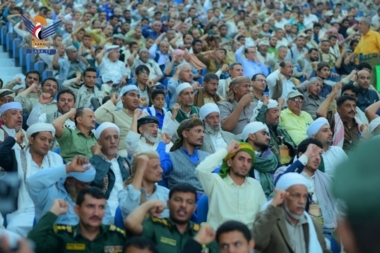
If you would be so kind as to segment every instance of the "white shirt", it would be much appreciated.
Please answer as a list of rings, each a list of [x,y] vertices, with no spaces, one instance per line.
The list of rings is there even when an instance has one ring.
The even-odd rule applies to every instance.
[[[276,84],[277,80],[281,79],[283,87],[282,92],[282,96],[285,100],[290,92],[295,90],[295,85],[293,82],[293,78],[287,79],[280,73],[280,70],[276,70],[269,75],[267,77],[267,81],[269,92],[269,96],[270,98],[273,96],[274,88]]]
[[[308,191],[312,196],[312,201],[317,204],[318,204],[318,200],[315,192],[315,174],[311,176],[310,176],[305,172],[303,171],[301,174],[306,178],[309,183]]]
[[[109,197],[107,201],[109,205],[111,213],[113,216],[115,214],[116,208],[117,208],[119,204],[118,199],[118,195],[119,191],[123,190],[123,181],[119,165],[117,159],[118,158],[114,158],[110,161],[109,161],[111,164],[111,169],[115,175],[115,183]]]
[[[305,27],[309,29],[309,28],[313,28],[313,26],[314,22],[318,22],[319,20],[317,16],[313,14],[309,14],[309,16],[305,15],[304,14],[304,19],[303,23],[305,26]]]
[[[151,145],[147,143],[145,138],[143,137],[138,133],[131,131],[129,131],[126,137],[126,147],[128,154],[128,155],[132,157],[135,153],[139,152],[150,151],[156,151],[159,143],[159,141],[157,142],[153,145]],[[169,143],[171,144],[166,145],[166,152],[170,152],[170,149],[173,143]]]
[[[128,73],[124,63],[123,62],[118,60],[114,62],[110,61],[108,57],[104,57],[102,60],[101,64],[98,67],[100,72],[100,76],[102,76],[105,74],[109,75],[114,77],[113,80],[118,80],[120,81],[124,76],[128,76]]]
[[[213,145],[216,152],[227,147],[227,144],[223,138],[220,132],[217,135],[209,134],[211,140]]]
[[[379,27],[380,25],[380,18],[377,13],[376,15],[372,17],[372,25],[377,26],[375,27]]]
[[[332,178],[334,177],[336,167],[342,162],[349,158],[348,157],[341,147],[335,146],[330,146],[330,147],[327,151],[322,153],[322,156],[324,164],[325,169],[325,173]]]
[[[275,28],[279,28],[284,29],[284,26],[289,23],[289,21],[283,18],[281,19],[283,20],[279,21],[275,20]]]
[[[42,112],[43,105],[38,102],[37,103],[29,115],[28,119],[27,120],[27,125],[30,126],[37,123],[47,123],[47,114]],[[66,120],[64,126],[65,126],[71,129],[75,129],[76,128],[75,123],[71,119],[67,119],[69,120]],[[61,113],[57,112],[58,113],[58,117],[62,115]]]

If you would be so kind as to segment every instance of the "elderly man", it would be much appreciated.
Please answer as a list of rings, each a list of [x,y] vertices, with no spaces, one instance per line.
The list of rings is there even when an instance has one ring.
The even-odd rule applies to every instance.
[[[250,90],[251,86],[251,82],[250,78],[246,77],[236,77],[230,84],[227,101],[223,101],[219,103],[220,114],[222,127],[225,131],[229,131],[236,135],[240,135],[242,132],[245,125],[249,123],[251,118],[253,114],[253,110],[256,106],[256,103],[252,102],[254,97]]]
[[[309,80],[308,84],[307,89],[308,90],[303,93],[304,102],[303,100],[302,110],[310,114],[313,119],[316,119],[317,117],[316,113],[319,107],[323,102],[325,98],[319,96],[321,89],[323,86],[323,80],[317,77],[314,77]],[[299,91],[302,93],[301,89]]]
[[[35,207],[35,217],[37,222],[48,212],[52,204],[56,198],[62,199],[68,203],[68,212],[58,218],[56,222],[58,224],[71,225],[78,225],[79,219],[74,210],[75,203],[79,192],[83,189],[89,187],[92,181],[94,180],[96,173],[95,169],[89,164],[89,160],[85,157],[77,156],[71,161],[73,162],[67,164],[40,170],[26,180],[27,188],[30,196],[33,200]],[[107,215],[103,219],[103,224],[109,224],[110,214],[108,209]]]
[[[186,63],[181,63],[178,67],[175,74],[172,78],[169,79],[168,84],[168,92],[170,99],[170,107],[172,107],[177,101],[177,97],[178,93],[176,91],[177,87],[181,84],[183,83],[187,83],[192,84],[193,82],[193,77],[192,68],[190,64]]]
[[[139,106],[140,97],[138,89],[135,85],[129,85],[124,87],[121,91],[119,96],[116,94],[112,94],[111,99],[101,106],[95,112],[96,121],[100,124],[104,122],[111,122],[115,124],[119,127],[120,131],[120,137],[123,141],[119,144],[119,155],[123,157],[127,157],[126,142],[125,142],[127,134],[131,127],[132,122],[135,109]],[[120,97],[123,107],[120,111],[115,108],[118,103]],[[149,115],[145,112],[142,112],[142,116]]]
[[[233,62],[229,67],[228,74],[229,72],[229,77],[226,79],[220,79],[219,82],[218,89],[217,91],[218,95],[224,98],[227,98],[228,90],[229,92],[229,87],[231,82],[234,78],[239,76],[243,76],[243,67],[241,63],[239,62]]]
[[[273,199],[268,202],[262,209],[263,211],[256,216],[252,233],[255,244],[255,250],[266,253],[317,252],[330,253],[331,251],[326,248],[326,243],[319,224],[311,218],[305,209],[307,203],[309,183],[305,177],[297,173],[287,173],[280,178],[277,182]]]
[[[204,76],[203,81],[203,88],[199,89],[197,93],[194,96],[195,103],[194,101],[195,106],[200,107],[201,107],[205,104],[209,103],[213,103],[217,104],[219,102],[223,99],[217,93],[219,79],[217,75],[213,73],[208,73]]]
[[[26,137],[29,141],[29,145],[23,150],[19,145],[19,144],[24,136],[20,131],[15,137],[9,136],[6,138],[0,147],[0,166],[7,171],[17,172],[20,178],[26,179],[43,169],[64,164],[63,163],[62,159],[58,154],[49,151],[51,141],[52,141],[55,133],[55,129],[51,124],[43,123],[38,123],[28,128],[26,133]],[[25,184],[25,180],[21,180],[21,184],[18,191],[17,206],[17,211],[7,214],[7,229],[25,237],[32,227],[35,214],[35,207],[33,201],[29,195],[27,189],[27,185]]]
[[[0,106],[7,103],[12,102],[13,102],[15,97],[15,93],[11,90],[7,89],[0,89]]]
[[[254,47],[250,47],[246,48],[243,44],[235,53],[236,61],[242,63],[244,76],[251,77],[256,74],[259,73],[263,73],[266,77],[268,74],[268,70],[263,61],[261,63],[256,53],[256,48]],[[243,56],[243,50],[245,54],[245,59]]]
[[[281,97],[285,99],[286,99],[289,93],[292,92],[299,83],[299,81],[293,77],[294,67],[291,61],[285,61],[280,63],[280,68],[277,70],[273,72],[267,77],[267,81],[269,92],[269,97],[275,100],[276,100]]]
[[[307,130],[307,134],[309,138],[313,138],[321,142],[323,146],[323,150],[321,158],[321,162],[318,169],[333,178],[335,173],[335,168],[343,161],[348,158],[346,154],[341,147],[336,146],[332,146],[333,142],[333,137],[329,122],[326,118],[321,117],[317,119],[312,123],[309,126]]]
[[[210,154],[196,148],[203,144],[204,130],[203,122],[196,118],[194,119],[189,119],[182,121],[177,130],[177,134],[179,138],[174,144],[170,153],[166,153],[164,147],[159,146],[158,152],[160,157],[161,165],[168,182],[168,188],[170,189],[176,184],[187,182],[194,186],[199,193],[203,193],[203,189],[195,174],[195,168]]]
[[[288,108],[282,111],[280,117],[280,122],[284,128],[288,131],[289,135],[291,136],[297,146],[303,139],[307,138],[306,131],[309,124],[313,122],[313,120],[310,114],[301,110],[304,100],[304,96],[300,92],[296,90],[289,93],[287,98],[287,102]]]
[[[9,103],[3,104],[0,108],[0,112],[2,124],[0,128],[0,145],[8,136],[15,137],[16,133],[19,132],[23,133],[25,137],[25,132],[22,128],[23,119],[22,114],[22,105],[18,102],[11,102]],[[22,148],[26,146],[28,142],[26,139],[19,144],[23,147]]]
[[[153,45],[149,48],[149,52],[150,58],[155,60],[157,62],[161,69],[163,69],[166,63],[167,63],[171,62],[172,58],[169,53],[169,49],[170,47],[169,42],[165,41],[162,41],[162,38],[167,34],[163,33],[158,37]]]
[[[58,75],[55,77],[60,80],[65,80],[70,79],[75,77],[77,72],[82,72],[86,68],[86,64],[87,63],[82,56],[78,56],[77,50],[74,46],[70,46],[66,48],[66,52],[62,54],[62,50],[64,51],[65,49],[63,44],[62,44],[59,49],[54,56],[52,62],[53,68],[58,71]],[[81,61],[85,61],[85,63]]]
[[[200,108],[199,117],[204,123],[205,130],[203,143],[200,149],[211,154],[215,153],[215,152],[220,150],[226,148],[231,141],[235,139],[235,136],[229,132],[223,131],[221,127],[220,118],[220,111],[217,105],[212,103],[209,103],[204,105]]]
[[[157,117],[153,116],[147,116],[141,117],[142,113],[141,109],[137,108],[134,113],[131,128],[127,135],[126,139],[126,143],[128,155],[132,158],[134,154],[138,152],[151,151],[156,151],[160,142],[161,138],[158,126],[159,122]],[[170,138],[166,136],[163,136],[166,151],[169,152],[171,146]]]
[[[164,118],[163,128],[162,131],[169,134],[170,137],[174,136],[180,123],[184,120],[199,116],[199,110],[194,104],[194,98],[193,87],[188,83],[182,83],[176,87],[176,91],[178,102],[178,104],[174,104],[171,109],[169,109]]]
[[[96,171],[96,175],[91,185],[98,187],[104,191],[107,202],[110,208],[111,214],[113,216],[119,204],[118,199],[118,192],[123,189],[123,182],[130,176],[131,172],[127,161],[122,157],[118,155],[118,148],[120,140],[120,131],[119,127],[112,123],[108,122],[104,122],[96,130],[94,134],[99,144],[94,146],[92,150],[94,155],[89,160],[89,161]]]
[[[264,193],[259,182],[247,176],[255,160],[255,152],[250,144],[244,143],[240,143],[233,141],[226,147],[209,156],[197,166],[196,173],[205,193],[209,198],[209,209],[213,211],[208,213],[207,222],[216,229],[224,222],[228,220],[237,220],[243,223],[249,227],[252,227],[256,215],[259,211],[261,207],[266,201]],[[219,165],[222,164],[219,174],[212,173]],[[235,195],[238,190],[239,198]]]
[[[261,183],[262,188],[267,198],[273,196],[274,186],[273,179],[272,177],[279,165],[278,157],[273,153],[269,147],[270,138],[269,134],[269,130],[267,126],[260,122],[251,122],[244,127],[242,135],[242,140],[250,145],[255,151],[256,156],[254,161],[252,164],[252,168],[249,172],[249,176],[257,180]]]
[[[366,109],[368,107],[372,104],[378,101],[379,101],[379,97],[378,92],[369,88],[371,84],[371,74],[366,70],[360,70],[357,74],[357,84],[359,88],[358,98],[357,103],[357,107],[359,107],[363,113]]]
[[[296,155],[296,145],[287,131],[279,122],[280,115],[283,101],[282,99],[280,104],[277,101],[270,99],[269,100],[265,98],[263,102],[259,103],[255,110],[260,111],[254,115],[252,119],[259,121],[267,125],[268,127],[271,138],[270,139],[269,145],[272,151],[277,157],[279,161],[280,165],[285,165],[291,162],[293,157]]]
[[[362,36],[357,46],[356,47],[354,52],[346,57],[345,61],[346,65],[350,63],[351,59],[358,57],[360,62],[365,62],[369,63],[372,67],[371,77],[372,85],[377,88],[376,66],[380,65],[380,61],[378,55],[380,51],[380,35],[378,32],[371,30],[371,20],[368,18],[361,18],[358,25],[359,27],[359,31],[361,32]]]
[[[363,134],[367,134],[368,126],[362,123],[356,116],[356,99],[350,96],[341,96],[337,101],[337,111],[334,115],[331,111],[328,111],[329,104],[334,100],[341,88],[340,82],[334,85],[333,90],[319,108],[317,112],[317,116],[327,118],[331,127],[333,134],[333,145],[341,147],[346,153],[358,144]]]

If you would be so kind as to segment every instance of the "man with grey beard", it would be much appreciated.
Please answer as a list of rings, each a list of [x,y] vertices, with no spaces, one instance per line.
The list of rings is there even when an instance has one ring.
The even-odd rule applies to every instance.
[[[200,149],[209,153],[212,154],[222,149],[226,148],[231,141],[235,139],[235,135],[229,132],[222,131],[220,120],[220,112],[219,108],[216,104],[212,103],[207,103],[201,107],[199,112],[200,118],[204,123],[205,130],[204,135],[203,143]]]
[[[141,117],[142,113],[141,109],[137,108],[134,112],[131,128],[127,135],[126,140],[127,151],[129,156],[132,157],[135,153],[139,152],[150,151],[156,151],[159,145],[166,145],[166,150],[168,153],[172,145],[171,144],[171,139],[165,132],[162,136],[162,144],[160,144],[161,136],[160,136],[158,127],[159,121],[157,117],[153,116],[147,116]]]

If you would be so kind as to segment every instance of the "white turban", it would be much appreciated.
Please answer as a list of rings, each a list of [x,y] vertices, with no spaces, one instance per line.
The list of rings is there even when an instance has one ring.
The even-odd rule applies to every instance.
[[[120,97],[124,96],[127,92],[132,91],[138,91],[138,89],[136,85],[126,85],[128,86],[124,86],[120,92],[119,97]]]
[[[374,119],[370,122],[369,127],[369,132],[372,133],[380,124],[380,117],[378,117]]]
[[[311,123],[307,129],[306,133],[309,138],[313,135],[315,135],[321,129],[323,125],[327,125],[326,124],[330,126],[329,121],[325,118],[322,117],[315,120],[315,121]]]
[[[258,116],[262,106],[264,105],[262,101],[259,100],[257,106],[254,108],[252,116],[250,120],[250,122],[256,122],[256,117]],[[277,108],[278,106],[278,102],[276,100],[270,99],[269,99],[267,107],[267,109]]]
[[[190,83],[183,83],[179,85],[176,87],[176,94],[179,95],[184,89],[188,88],[192,88],[192,87]]]
[[[120,134],[120,130],[118,126],[116,124],[108,122],[105,122],[101,124],[96,128],[95,133],[96,140],[97,139],[99,139],[103,131],[109,128],[113,128],[113,129],[117,130],[119,136]]]
[[[280,177],[276,184],[275,188],[281,190],[285,191],[289,188],[295,185],[304,185],[307,189],[309,188],[309,184],[306,178],[300,174],[295,172],[289,172],[291,173],[286,173],[281,176]]]
[[[81,182],[88,183],[92,182],[95,178],[96,172],[96,170],[92,167],[90,168],[84,172],[71,172],[67,174],[67,177],[72,177]]]
[[[117,45],[106,45],[105,48],[106,51],[111,51],[112,50],[119,49],[121,48]]]
[[[279,105],[277,101],[272,99],[269,99],[269,101],[267,107],[269,109],[277,108]]]
[[[204,120],[210,113],[217,112],[219,115],[220,113],[220,111],[218,106],[214,103],[206,103],[200,108],[199,112],[200,120]]]
[[[248,139],[249,135],[250,134],[254,134],[260,131],[265,130],[269,135],[269,130],[266,125],[260,122],[252,122],[248,124],[244,127],[244,128],[241,135],[244,142]]]
[[[8,102],[10,103],[3,104],[0,108],[0,114],[4,114],[6,111],[14,109],[19,110],[23,111],[22,110],[22,106],[21,103],[17,102]]]
[[[53,125],[48,123],[37,123],[32,125],[27,129],[26,134],[26,136],[28,139],[35,133],[47,131],[45,132],[51,132],[53,137],[55,136],[55,129]]]

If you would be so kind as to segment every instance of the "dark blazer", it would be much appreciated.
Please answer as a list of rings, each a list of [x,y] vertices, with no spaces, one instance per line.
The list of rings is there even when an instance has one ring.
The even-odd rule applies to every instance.
[[[253,238],[255,242],[255,249],[263,253],[294,253],[294,252],[291,246],[291,242],[285,222],[285,218],[281,207],[275,207],[270,205],[266,210],[261,212],[257,215],[255,220],[254,225],[252,232]],[[318,240],[321,246],[323,253],[333,253],[327,249],[321,226],[313,220],[313,223],[317,234]],[[309,242],[309,227],[308,223],[302,225],[304,236],[305,236],[306,252],[308,252]]]

